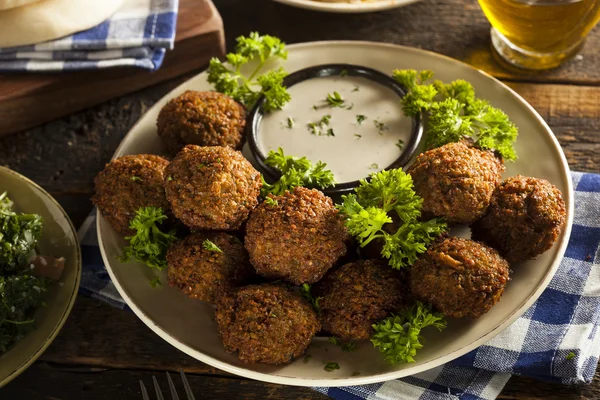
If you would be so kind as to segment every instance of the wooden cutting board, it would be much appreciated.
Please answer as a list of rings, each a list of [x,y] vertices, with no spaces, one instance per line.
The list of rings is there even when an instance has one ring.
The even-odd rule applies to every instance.
[[[103,102],[187,73],[206,66],[211,57],[222,57],[225,52],[225,45],[222,19],[211,0],[180,0],[176,35],[174,49],[167,52],[162,67],[153,72],[138,68],[124,67],[101,70],[52,73],[38,73],[0,74],[0,136],[22,131]]]

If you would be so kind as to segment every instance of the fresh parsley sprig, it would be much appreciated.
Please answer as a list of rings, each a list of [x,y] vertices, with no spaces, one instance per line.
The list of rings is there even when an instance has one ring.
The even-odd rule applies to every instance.
[[[305,283],[300,287],[300,291],[303,297],[310,303],[313,308],[317,313],[318,316],[322,315],[321,314],[321,309],[319,303],[321,299],[322,301],[322,297],[317,297],[315,298],[311,293],[311,285]]]
[[[384,358],[393,365],[403,362],[411,363],[415,361],[414,357],[423,346],[421,342],[422,337],[420,334],[423,329],[431,325],[441,331],[446,328],[446,322],[442,313],[432,312],[430,307],[421,302],[418,302],[410,308],[404,310],[398,315],[393,315],[373,325],[374,333],[371,338],[372,344],[384,354]]]
[[[331,186],[335,184],[335,180],[332,172],[326,168],[326,164],[320,161],[314,165],[305,157],[299,158],[285,155],[281,147],[276,151],[271,150],[265,160],[265,163],[281,172],[281,176],[279,180],[272,184],[267,183],[263,177],[263,185],[261,189],[261,196],[265,197],[270,193],[277,195],[281,195],[287,190],[291,190],[296,187],[301,186],[319,187],[323,189]]]
[[[208,69],[208,82],[214,85],[216,90],[229,96],[243,104],[248,108],[252,108],[261,95],[265,96],[264,108],[265,112],[280,109],[292,99],[282,81],[288,74],[283,67],[260,74],[263,69],[269,61],[277,58],[285,60],[288,54],[284,43],[277,37],[252,32],[248,37],[242,36],[238,37],[235,52],[226,55],[227,65],[217,58],[211,58]],[[242,74],[242,67],[252,62],[256,63],[253,71],[248,75]]]
[[[502,157],[508,160],[515,160],[517,156],[513,146],[518,134],[518,129],[505,113],[499,109],[491,106],[487,101],[477,98],[473,86],[465,80],[458,80],[445,84],[439,80],[433,80],[433,72],[426,70],[417,72],[411,69],[393,71],[393,77],[409,91],[402,101],[404,113],[409,116],[414,116],[420,113],[427,113],[428,117],[425,142],[427,148],[438,147],[451,142],[456,142],[464,138],[471,138],[478,148],[496,150]]]
[[[412,177],[400,169],[393,169],[371,174],[370,180],[363,179],[355,190],[355,194],[342,195],[343,203],[336,206],[346,217],[346,226],[348,230],[358,241],[361,247],[365,247],[374,240],[378,239],[382,241],[381,255],[387,259],[390,266],[395,269],[399,269],[412,265],[420,254],[426,251],[427,246],[431,243],[440,235],[447,230],[447,224],[441,219],[433,219],[426,221],[420,221],[422,203],[423,199],[414,192]],[[384,226],[393,222],[394,213],[401,221],[395,233],[389,233]]]
[[[205,239],[202,244],[203,248],[210,251],[218,252],[223,253],[223,251],[213,242],[208,239]]]
[[[136,211],[136,215],[132,220],[129,228],[135,231],[135,235],[124,237],[129,241],[129,245],[125,246],[122,254],[120,258],[124,262],[134,259],[139,261],[145,264],[149,267],[161,270],[167,268],[166,254],[169,247],[177,238],[174,230],[164,233],[159,227],[167,218],[162,209],[155,207],[142,207]]]

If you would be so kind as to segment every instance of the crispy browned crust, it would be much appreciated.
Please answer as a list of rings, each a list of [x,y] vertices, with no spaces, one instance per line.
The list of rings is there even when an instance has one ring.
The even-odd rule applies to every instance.
[[[450,237],[431,246],[415,263],[411,269],[411,289],[415,298],[431,304],[437,309],[449,317],[456,318],[477,318],[491,309],[500,299],[509,278],[509,264],[492,248],[483,244],[459,237]]]
[[[168,281],[170,285],[176,287],[190,297],[210,303],[214,303],[217,298],[237,287],[247,283],[254,275],[254,270],[249,263],[247,252],[240,241],[234,236],[220,232],[198,232],[190,235],[185,238],[174,243],[169,249],[166,256],[168,264]],[[222,252],[208,250],[203,247],[204,240],[209,240],[222,250]]]
[[[202,147],[194,145],[186,145],[177,155],[165,170],[165,182],[166,194],[174,214],[178,218],[188,227],[195,230],[220,230],[231,231],[239,229],[243,222],[247,219],[250,212],[258,203],[257,199],[262,185],[260,174],[239,152],[227,147],[212,146],[208,147]]]
[[[315,189],[296,187],[293,192],[287,192],[281,196],[271,196],[279,204],[271,205],[264,202],[253,211],[248,221],[246,229],[245,246],[249,253],[251,263],[260,275],[268,278],[281,279],[296,284],[313,283],[319,280],[347,250],[346,245],[350,238],[343,221],[335,208],[331,199]]]
[[[565,204],[560,190],[546,180],[518,175],[505,180],[495,191],[488,209],[484,217],[472,225],[473,238],[484,241],[495,248],[511,263],[531,259],[551,248],[560,234],[566,219],[566,213]]]
[[[238,289],[230,295],[221,297],[217,303],[216,312],[216,320],[220,336],[226,350],[231,353],[238,352],[238,356],[241,361],[248,363],[286,364],[303,354],[314,336],[320,329],[320,324],[315,312],[305,299],[295,292],[282,285],[271,284],[249,285]]]
[[[484,151],[473,147],[464,142],[458,142],[445,145],[428,151],[419,155],[407,171],[413,178],[415,191],[423,200],[423,211],[425,215],[429,215],[445,217],[449,223],[458,223],[469,224],[481,217],[485,211],[495,188],[501,181],[501,176],[505,169],[502,159],[498,158],[490,151]]]
[[[228,96],[215,91],[203,92],[188,90],[171,100],[161,109],[157,121],[157,132],[169,152],[174,155],[182,149],[186,144],[194,144],[202,146],[227,146],[238,150],[242,148],[244,143],[244,132],[246,121],[246,112],[243,106]]]
[[[118,158],[108,163],[105,167],[95,178],[95,192],[91,199],[94,205],[98,207],[103,216],[116,231],[123,235],[130,235],[135,234],[129,227],[131,221],[140,207],[160,207],[168,216],[170,212],[170,207],[166,198],[163,184],[164,178],[164,171],[169,161],[160,156],[145,154],[129,155]]]
[[[315,296],[323,296],[319,303],[321,311],[320,319],[324,330],[337,337],[344,340],[358,340],[371,338],[373,324],[387,317],[390,313],[398,311],[410,302],[410,293],[405,274],[390,267],[385,262],[372,260],[360,260],[330,271],[315,287]]]

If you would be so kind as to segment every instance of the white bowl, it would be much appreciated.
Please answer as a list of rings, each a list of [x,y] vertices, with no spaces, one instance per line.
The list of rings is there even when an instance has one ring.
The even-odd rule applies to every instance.
[[[388,73],[397,68],[432,69],[440,80],[449,81],[460,78],[471,82],[479,95],[505,111],[521,130],[515,149],[520,157],[515,163],[507,162],[506,177],[520,174],[547,179],[561,190],[567,207],[567,224],[554,246],[535,260],[515,266],[512,277],[500,302],[485,315],[474,321],[450,320],[445,332],[430,331],[425,333],[427,344],[418,354],[415,363],[392,366],[385,362],[380,354],[368,341],[360,343],[357,352],[342,352],[323,338],[316,338],[308,351],[313,358],[306,363],[301,359],[285,366],[249,365],[241,363],[235,356],[225,352],[218,336],[211,306],[187,297],[176,289],[167,286],[154,289],[148,284],[154,272],[141,264],[119,262],[118,257],[125,242],[102,217],[98,218],[97,227],[102,255],[112,279],[118,290],[132,310],[158,335],[185,353],[216,368],[245,377],[274,383],[305,386],[339,386],[369,384],[414,374],[450,361],[476,348],[492,338],[523,314],[539,296],[550,281],[565,251],[573,219],[573,190],[567,161],[553,133],[535,110],[511,89],[486,74],[458,61],[433,53],[417,49],[387,44],[364,42],[316,42],[289,46],[289,58],[284,63],[286,69],[291,72],[313,65],[328,63],[348,63],[362,65]],[[162,148],[156,132],[156,119],[160,109],[170,99],[187,90],[212,90],[211,85],[206,82],[206,73],[201,73],[178,87],[156,103],[135,125],[121,143],[114,157],[132,154],[160,152]],[[333,372],[323,371],[322,360],[339,362],[340,369]],[[162,282],[167,281],[163,271]],[[352,376],[354,372],[360,372],[359,376]]]
[[[336,13],[364,13],[382,11],[402,7],[419,1],[421,0],[364,0],[360,1],[356,0],[275,0],[275,1],[295,7],[317,11]]]

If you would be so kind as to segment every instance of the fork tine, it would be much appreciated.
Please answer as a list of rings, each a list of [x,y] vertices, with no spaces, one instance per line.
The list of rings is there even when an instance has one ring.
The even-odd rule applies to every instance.
[[[142,398],[144,400],[150,400],[149,397],[148,393],[144,384],[142,380],[140,380],[139,383],[140,383]]]
[[[153,381],[156,394],[157,398],[157,400],[164,400],[160,387],[157,380],[155,376],[153,376]]]
[[[193,394],[190,386],[184,373],[182,368],[180,368],[180,372],[181,376],[184,386],[186,394],[188,398],[188,400],[195,400],[195,398]]]
[[[168,371],[166,373],[169,386],[172,398],[172,400],[180,400],[177,393],[176,389]]]

